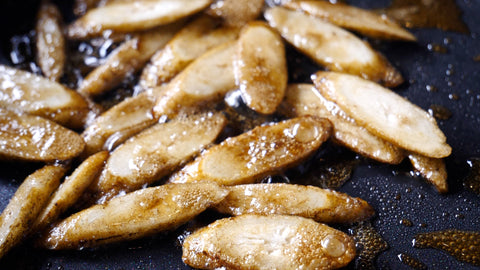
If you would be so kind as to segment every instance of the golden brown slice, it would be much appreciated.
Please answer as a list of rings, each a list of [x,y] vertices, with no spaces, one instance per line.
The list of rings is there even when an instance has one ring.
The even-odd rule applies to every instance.
[[[59,186],[61,178],[63,177],[66,170],[61,166],[47,165],[28,176],[19,187],[0,216],[0,258],[2,258],[10,249],[21,241],[30,231],[33,223],[48,201],[52,193]]]
[[[103,151],[91,156],[87,159],[68,177],[64,181],[51,197],[48,202],[39,215],[32,227],[32,232],[37,232],[43,229],[50,224],[56,221],[60,215],[77,202],[91,183],[93,182],[101,171],[105,164],[105,162],[109,155],[107,151]]]
[[[247,133],[227,139],[220,144],[210,148],[196,159],[170,178],[170,182],[190,182],[198,180],[212,180],[225,185],[232,185],[252,183],[266,176],[280,172],[301,162],[315,152],[323,142],[327,140],[331,131],[331,125],[328,120],[306,116],[255,128]]]
[[[321,19],[305,14],[300,11],[293,11],[280,7],[274,7],[267,10],[264,15],[271,26],[278,30],[285,39],[299,50],[307,55],[319,64],[330,70],[354,74],[373,81],[381,83],[389,87],[397,86],[403,82],[401,74],[381,55],[369,46],[367,42],[363,41],[354,35],[343,29]]]
[[[222,18],[227,25],[236,26],[242,26],[247,23],[251,21],[256,20],[260,15],[264,6],[264,0],[217,0],[205,11],[210,15]]]
[[[361,199],[351,197],[346,194],[313,186],[307,186],[288,184],[247,184],[227,187],[229,193],[225,199],[215,206],[215,209],[222,213],[233,215],[254,214],[268,215],[272,214],[291,215],[295,215],[313,219],[318,222],[327,223],[350,223],[364,220],[370,217],[375,213],[374,210],[368,203]]]
[[[96,68],[91,72],[87,76],[82,82],[78,91],[88,96],[97,96],[113,88],[123,81],[127,76],[131,76],[142,68],[148,61],[153,54],[160,49],[171,39],[181,26],[182,23],[170,24],[172,25],[163,26],[141,33],[134,38],[126,41],[112,52],[107,58],[105,63]]]
[[[398,146],[410,151],[424,155],[428,157],[439,158],[448,156],[451,152],[451,148],[446,142],[446,138],[442,132],[438,127],[434,118],[429,114],[417,106],[390,90],[370,81],[361,78],[356,76],[332,72],[318,72],[315,76],[314,80],[316,87],[325,98],[334,102],[358,123],[374,134]]]
[[[252,215],[243,215],[232,218],[221,219],[195,232],[187,237],[183,245],[183,261],[192,267],[203,269],[279,269],[333,269],[345,266],[355,257],[355,243],[347,234],[309,219],[293,216],[272,215],[268,216]]]
[[[157,86],[169,81],[194,60],[210,49],[222,43],[238,38],[239,28],[235,27],[226,27],[221,25],[219,20],[206,16],[201,16],[194,20],[177,33],[165,46],[162,50],[158,51],[151,59],[151,63],[146,66],[142,73],[139,84],[145,89]]]
[[[62,17],[60,12],[57,7],[53,4],[43,1],[40,5],[36,27],[36,37],[37,61],[44,75],[52,81],[58,81],[63,74],[64,66],[66,57],[65,54],[65,41],[61,24],[62,24]]]
[[[125,141],[132,136],[157,122],[154,118],[152,113],[152,109],[155,104],[157,92],[153,91],[145,91],[134,97],[128,98],[108,110],[95,119],[85,130],[82,134],[86,144],[84,155],[88,156],[102,150],[112,150],[117,146]]]
[[[228,91],[235,89],[235,81],[233,73],[233,56],[235,52],[236,42],[228,42],[211,49],[193,62],[165,86],[157,100],[154,110],[154,114],[156,118],[166,115],[172,117],[185,110],[193,110],[209,103],[223,98]]]
[[[227,191],[214,182],[204,181],[200,183],[171,184],[139,190],[121,197],[115,198],[102,205],[96,205],[75,214],[57,224],[39,241],[42,246],[51,249],[75,249],[94,246],[114,242],[135,239],[167,230],[173,229],[188,221],[212,205],[222,200],[226,196]]]
[[[336,142],[362,155],[380,162],[394,164],[398,164],[404,159],[405,155],[404,151],[388,142],[371,133],[363,127],[357,124],[355,120],[349,116],[340,108],[335,103],[326,100],[312,84],[292,84],[287,87],[286,97],[282,106],[282,112],[292,117],[306,115],[312,115],[329,119],[333,125],[332,139]]]
[[[238,47],[234,59],[234,73],[237,85],[239,86],[242,97],[248,107],[262,114],[271,114],[275,112],[277,107],[283,99],[288,77],[286,62],[285,49],[281,37],[269,27],[265,24],[260,22],[254,22],[249,24],[243,29],[238,42]]]
[[[151,183],[170,173],[182,163],[186,163],[189,159],[215,140],[226,124],[226,118],[221,113],[193,115],[185,118],[177,118],[163,124],[158,124],[140,133],[117,148],[111,155],[99,180],[94,189],[97,198],[101,196],[100,201],[105,201],[120,193],[134,190]]]
[[[309,14],[329,21],[341,27],[349,29],[370,37],[383,39],[387,39],[411,41],[416,41],[416,37],[385,15],[381,15],[371,11],[340,3],[333,4],[327,1],[296,0],[294,1],[288,1],[284,3],[284,6],[291,9],[301,10]]]
[[[168,24],[195,13],[203,9],[209,5],[211,0],[138,0],[134,1],[120,1],[112,3],[102,7],[93,8],[68,27],[68,36],[71,38],[86,38],[94,36],[101,36],[103,31],[107,30],[111,30],[115,32],[126,32],[146,30],[158,26]]]
[[[78,134],[51,121],[40,117],[24,114],[19,114],[2,109],[0,109],[0,159],[8,159],[34,161],[43,161],[66,160],[71,159],[79,155],[83,150],[85,145],[82,139]]]
[[[30,114],[37,115],[50,119],[60,124],[73,128],[80,128],[82,127],[89,112],[89,108],[87,102],[76,92],[48,79],[28,72],[5,66],[0,65],[0,107],[12,110],[25,112]]]
[[[447,173],[445,163],[443,159],[432,158],[413,153],[408,156],[414,169],[418,172],[436,188],[439,193],[448,193]]]

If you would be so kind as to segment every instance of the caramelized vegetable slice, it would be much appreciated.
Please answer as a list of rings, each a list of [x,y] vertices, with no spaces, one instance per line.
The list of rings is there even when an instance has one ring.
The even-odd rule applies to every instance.
[[[280,7],[274,7],[269,9],[265,13],[265,17],[271,26],[278,30],[285,39],[299,50],[310,57],[319,64],[330,70],[335,71],[348,73],[360,76],[366,79],[381,83],[389,87],[393,87],[402,83],[403,79],[401,75],[384,57],[374,50],[364,41],[358,38],[354,35],[332,24],[321,19],[310,16],[299,11],[293,11]]]
[[[245,24],[258,18],[261,13],[264,6],[264,0],[217,0],[205,11],[210,15],[222,18],[227,25],[238,26],[242,26]]]
[[[398,146],[410,151],[424,155],[428,157],[438,158],[447,157],[451,152],[451,148],[446,142],[446,138],[442,132],[438,127],[434,118],[417,106],[392,91],[372,82],[368,81],[356,76],[349,75],[332,72],[318,72],[315,76],[314,80],[316,87],[325,98],[334,102],[358,123],[374,134]]]
[[[243,30],[239,38],[237,52],[234,59],[234,73],[237,84],[239,85],[242,97],[248,107],[262,114],[271,114],[275,112],[277,107],[283,99],[285,92],[288,77],[284,45],[280,36],[263,23],[255,22],[247,25]]]
[[[97,193],[102,197],[100,201],[104,201],[122,192],[135,190],[146,184],[149,184],[170,173],[181,164],[187,162],[190,158],[215,140],[226,124],[226,119],[222,114],[218,113],[214,114],[208,113],[209,114],[194,115],[184,118],[177,118],[169,122],[162,124],[158,124],[142,132],[117,148],[108,160],[105,168],[100,179],[95,188]]]
[[[154,55],[151,59],[151,63],[144,68],[139,84],[145,89],[157,86],[169,81],[181,71],[189,64],[204,53],[219,44],[236,39],[239,32],[239,28],[222,26],[218,20],[207,16],[201,16],[190,23],[177,33],[173,39],[169,41],[165,47]]]
[[[95,205],[73,215],[59,223],[54,227],[39,241],[41,245],[50,249],[75,249],[95,246],[108,243],[139,238],[175,228],[188,221],[212,205],[222,200],[228,192],[213,182],[204,181],[200,183],[171,184],[139,190],[121,197],[115,198],[102,205]]]
[[[294,1],[288,1],[284,3],[284,6],[291,9],[301,10],[309,14],[329,21],[337,25],[360,33],[373,38],[400,40],[411,41],[416,41],[416,37],[385,15],[380,15],[374,12],[341,3],[333,4],[327,1],[296,0]]]
[[[351,197],[346,194],[313,186],[307,186],[287,184],[248,184],[228,187],[229,193],[226,198],[219,203],[215,208],[220,212],[232,215],[255,214],[267,215],[271,214],[294,215],[310,218],[323,223],[350,223],[364,220],[370,217],[374,214],[374,210],[368,203],[361,199]]]
[[[58,217],[77,202],[91,183],[94,181],[104,166],[105,162],[109,155],[107,151],[103,151],[91,156],[87,159],[68,177],[65,180],[51,197],[48,201],[46,207],[42,210],[33,226],[33,232],[40,231],[48,225],[57,220]]]
[[[258,127],[246,133],[227,139],[220,144],[210,148],[194,161],[172,176],[169,181],[179,183],[200,180],[212,180],[225,185],[232,185],[252,183],[268,175],[273,174],[298,164],[319,148],[319,146],[330,136],[331,125],[328,120],[307,116]]]
[[[30,231],[33,223],[49,199],[52,193],[59,186],[61,178],[63,177],[66,170],[61,166],[47,165],[27,177],[19,187],[0,216],[0,258],[4,256],[10,249],[21,241]]]
[[[12,110],[25,112],[31,114],[41,116],[52,120],[62,125],[74,128],[82,128],[89,111],[88,104],[79,94],[72,90],[66,88],[60,84],[28,72],[5,66],[0,65],[0,107]]]
[[[340,108],[334,103],[325,99],[313,85],[309,84],[292,84],[287,87],[286,96],[282,108],[282,112],[290,116],[312,115],[329,119],[333,125],[333,139],[338,143],[345,146],[358,153],[369,158],[385,163],[396,164],[400,163],[405,156],[403,150],[382,139],[371,133],[363,127],[357,124],[355,120],[349,116]]]
[[[148,61],[153,54],[160,49],[170,40],[183,23],[177,23],[165,26],[161,26],[155,29],[147,31],[130,40],[126,41],[112,52],[107,58],[105,63],[90,72],[82,82],[78,90],[79,92],[89,96],[97,96],[111,89],[119,84],[128,76],[133,74],[141,69]]]
[[[411,163],[415,170],[418,172],[436,188],[439,193],[444,193],[448,192],[447,173],[445,163],[443,159],[431,158],[420,155],[418,154],[412,153],[408,156]]]
[[[103,31],[108,30],[112,30],[115,32],[127,32],[145,30],[158,26],[168,24],[195,13],[210,5],[211,0],[137,0],[135,1],[120,1],[101,7],[94,8],[90,10],[83,16],[68,27],[68,36],[71,38],[86,38],[94,36],[101,36]]]
[[[60,12],[57,7],[53,4],[43,1],[40,5],[36,27],[36,38],[37,60],[43,74],[52,81],[59,81],[59,80],[63,73],[66,56],[65,55],[65,40],[63,35],[63,31],[61,26],[62,22],[62,17]]]
[[[102,150],[111,150],[131,137],[146,128],[156,123],[152,113],[152,109],[155,104],[157,92],[153,91],[145,91],[134,97],[128,98],[108,110],[95,119],[85,130],[82,134],[86,144],[84,154],[88,156]]]
[[[49,120],[40,117],[23,114],[17,114],[0,108],[0,159],[16,159],[32,161],[43,161],[66,160],[71,159],[79,155],[84,150],[84,143],[82,139],[78,134],[59,125]]]
[[[171,81],[162,91],[154,108],[154,115],[158,118],[164,115],[171,117],[176,115],[183,110],[194,110],[201,106],[220,99],[229,91],[235,89],[235,81],[233,73],[233,56],[235,52],[236,42],[227,42],[212,49],[197,59]]]
[[[231,218],[221,219],[195,232],[187,237],[183,245],[183,261],[191,267],[203,269],[218,269],[222,268],[235,269],[333,269],[347,265],[355,256],[355,243],[349,236],[342,232],[309,219],[293,216],[272,215],[268,216],[252,215],[244,215]]]

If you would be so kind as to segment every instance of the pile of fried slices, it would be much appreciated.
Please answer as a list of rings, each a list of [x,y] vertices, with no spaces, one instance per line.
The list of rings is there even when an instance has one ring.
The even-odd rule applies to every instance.
[[[76,21],[63,27],[62,15],[54,4],[43,0],[38,15],[36,29],[37,62],[44,76],[0,65],[0,157],[4,160],[44,162],[45,166],[25,179],[0,217],[0,258],[26,237],[36,238],[36,244],[49,249],[74,249],[139,238],[178,227],[209,208],[233,217],[218,220],[188,236],[183,243],[183,261],[194,268],[209,269],[330,269],[345,266],[356,256],[355,244],[350,236],[323,223],[349,223],[369,219],[375,212],[364,200],[341,193],[312,186],[259,183],[262,179],[298,165],[314,154],[325,141],[329,140],[368,158],[384,163],[397,164],[408,156],[414,168],[441,192],[447,192],[445,163],[442,159],[451,153],[451,149],[433,117],[386,87],[394,87],[404,82],[401,74],[378,52],[365,41],[345,29],[373,38],[415,42],[414,36],[383,15],[342,4],[332,4],[327,1],[285,1],[280,4],[265,4],[263,0],[76,0],[75,7]],[[65,45],[68,40],[88,40],[101,38],[112,39],[122,42],[105,61],[86,76],[77,89],[69,89],[60,83],[66,59]],[[215,110],[231,91],[237,91],[248,108],[260,115],[280,114],[287,120],[259,125],[236,136],[219,139],[228,121],[223,112]],[[312,75],[312,84],[293,84],[288,82],[285,41],[317,63],[323,69]],[[127,77],[139,73],[139,93],[101,113],[95,104],[96,98],[113,89]],[[82,210],[62,219],[74,207]]]

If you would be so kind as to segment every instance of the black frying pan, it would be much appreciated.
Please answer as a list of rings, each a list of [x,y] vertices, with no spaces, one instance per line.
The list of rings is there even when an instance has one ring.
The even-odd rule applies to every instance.
[[[457,4],[463,12],[463,19],[472,34],[463,34],[432,29],[412,29],[418,40],[418,44],[408,44],[400,42],[382,42],[374,44],[402,73],[408,82],[397,89],[399,93],[426,110],[433,104],[445,106],[453,113],[449,120],[437,120],[453,149],[452,155],[446,159],[449,176],[450,193],[440,196],[434,188],[421,179],[408,175],[409,167],[407,163],[397,166],[390,166],[362,160],[350,179],[340,190],[368,201],[377,210],[377,215],[373,220],[373,225],[388,244],[390,248],[378,256],[375,264],[377,269],[411,269],[401,262],[398,255],[404,252],[420,260],[431,269],[477,269],[473,265],[461,262],[441,251],[430,249],[419,249],[412,247],[412,239],[418,233],[457,228],[455,229],[480,231],[480,196],[464,188],[463,181],[469,170],[467,161],[473,157],[480,157],[480,63],[472,58],[480,54],[480,2],[475,0],[463,1],[458,0]],[[181,262],[181,249],[176,238],[183,233],[183,227],[175,231],[140,240],[90,250],[72,251],[48,251],[33,248],[30,242],[14,249],[4,258],[0,260],[0,269],[190,269]],[[0,47],[0,63],[9,64],[9,40],[12,35],[25,33],[31,28],[39,0],[2,0],[0,4]],[[25,164],[2,162],[0,166],[0,209],[4,208],[22,180],[42,164]],[[298,80],[308,80],[308,74],[318,69],[315,65],[294,53],[295,58],[302,59]],[[387,6],[390,1],[357,0],[348,2],[355,5],[368,8],[379,8]],[[447,49],[446,54],[428,50],[428,44],[439,44]],[[201,215],[200,221],[209,221],[211,214]],[[435,86],[436,91],[427,91],[427,85]],[[68,3],[59,3],[64,9],[70,8]],[[405,226],[405,220],[411,221],[411,226]]]

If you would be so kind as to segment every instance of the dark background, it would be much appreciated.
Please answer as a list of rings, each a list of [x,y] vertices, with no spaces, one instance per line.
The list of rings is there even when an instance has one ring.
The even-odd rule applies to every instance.
[[[398,254],[406,253],[422,261],[431,269],[477,269],[470,264],[459,262],[449,255],[438,250],[412,248],[412,240],[416,233],[435,231],[454,228],[464,230],[480,231],[480,196],[464,188],[463,181],[469,170],[467,161],[474,157],[480,157],[480,61],[474,61],[474,57],[480,55],[480,0],[458,0],[457,4],[463,12],[462,18],[470,30],[471,34],[463,34],[435,29],[412,29],[411,32],[419,39],[416,44],[397,42],[377,42],[373,44],[402,72],[407,82],[395,91],[426,110],[433,104],[442,105],[452,112],[452,118],[437,121],[453,149],[452,155],[446,159],[449,176],[450,193],[440,196],[432,186],[419,178],[409,176],[405,165],[393,166],[364,161],[356,168],[352,177],[340,190],[368,201],[378,212],[373,221],[374,226],[391,247],[379,256],[376,264],[378,269],[411,269],[399,260]],[[183,230],[179,229],[166,235],[160,235],[132,242],[89,250],[59,252],[36,249],[28,243],[14,249],[4,258],[0,260],[0,269],[190,269],[181,262],[181,249],[176,240]],[[21,1],[1,0],[0,5],[0,63],[9,64],[8,46],[12,35],[25,33],[31,29],[38,1],[30,0]],[[4,208],[22,180],[41,164],[26,164],[2,162],[0,168],[0,209]],[[367,8],[380,8],[388,6],[389,0],[355,0],[348,3]],[[440,45],[447,49],[445,53],[436,52],[428,49],[429,45]],[[299,63],[306,71],[317,69],[309,61]],[[411,220],[414,226],[408,227],[399,223],[403,219]],[[427,85],[434,86],[438,91],[427,91]],[[62,3],[67,9],[69,4]]]

